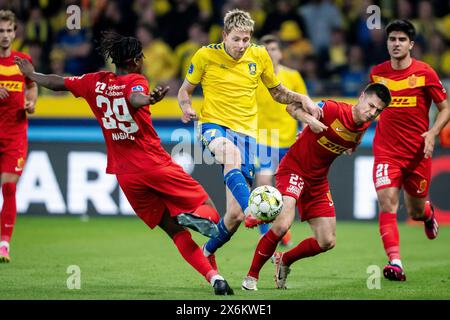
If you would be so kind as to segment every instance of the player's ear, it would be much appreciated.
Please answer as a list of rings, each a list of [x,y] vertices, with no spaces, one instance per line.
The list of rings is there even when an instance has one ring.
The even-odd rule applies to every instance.
[[[411,40],[409,50],[412,50],[413,47],[415,43],[416,42],[412,41]]]

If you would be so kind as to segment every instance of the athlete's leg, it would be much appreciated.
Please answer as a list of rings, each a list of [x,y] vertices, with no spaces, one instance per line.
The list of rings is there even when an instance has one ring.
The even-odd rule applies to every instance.
[[[174,218],[170,216],[169,212],[165,211],[160,221],[159,225],[168,235],[173,241],[180,253],[186,261],[202,275],[204,276],[206,280],[214,286],[216,281],[225,281],[223,277],[218,274],[217,270],[214,269],[203,254],[201,249],[199,247],[193,240],[189,231],[178,224]],[[215,293],[220,294],[232,294],[232,290],[230,289],[222,293]]]
[[[16,186],[20,176],[16,174],[10,173],[2,173],[0,177],[1,181],[1,185],[3,198],[3,204],[1,212],[0,220],[1,225],[0,254],[0,262],[10,262],[9,251],[9,243],[11,239],[15,223],[17,213],[16,202]]]

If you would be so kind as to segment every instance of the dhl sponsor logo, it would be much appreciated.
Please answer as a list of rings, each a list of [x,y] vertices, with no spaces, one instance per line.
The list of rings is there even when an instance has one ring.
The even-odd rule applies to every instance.
[[[9,91],[22,92],[23,90],[23,82],[19,81],[0,81],[0,87],[4,87],[5,88]]]
[[[332,152],[337,154],[341,154],[349,148],[345,147],[330,141],[324,136],[322,136],[317,142],[326,149]]]
[[[379,76],[373,76],[373,80],[377,83],[381,83],[385,85],[392,91],[397,91],[425,86],[425,76],[418,76],[412,75],[404,79],[399,80],[395,80]]]
[[[411,97],[405,96],[395,96],[397,97],[392,97],[392,100],[390,105],[388,106],[391,107],[416,107],[417,105],[417,97],[415,96],[409,96]]]
[[[332,128],[335,133],[339,136],[346,141],[354,142],[358,142],[359,136],[360,138],[360,133],[350,131],[337,119],[335,119],[331,125]]]

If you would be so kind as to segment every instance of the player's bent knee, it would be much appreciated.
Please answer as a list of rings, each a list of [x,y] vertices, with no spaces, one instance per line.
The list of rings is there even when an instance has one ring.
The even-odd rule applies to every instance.
[[[334,237],[326,237],[328,238],[321,239],[318,241],[319,245],[320,246],[322,250],[327,251],[333,249],[335,246],[336,242]]]
[[[278,224],[274,224],[271,228],[272,230],[277,236],[282,237],[287,233],[290,227],[291,226],[285,223],[280,223]]]

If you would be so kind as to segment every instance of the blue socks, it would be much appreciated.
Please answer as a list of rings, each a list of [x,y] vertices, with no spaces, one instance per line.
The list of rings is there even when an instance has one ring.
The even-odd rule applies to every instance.
[[[226,184],[241,207],[244,214],[247,207],[248,207],[248,203],[250,195],[250,192],[245,178],[242,173],[240,169],[233,169],[227,173],[224,178]]]
[[[229,241],[232,235],[227,229],[222,218],[217,225],[218,226],[219,234],[217,238],[210,238],[208,242],[206,243],[205,248],[209,253],[213,254],[218,248],[222,247],[225,243]]]
[[[265,223],[258,225],[259,229],[261,235],[264,235],[269,231],[270,227],[269,229],[269,225],[268,223]]]

